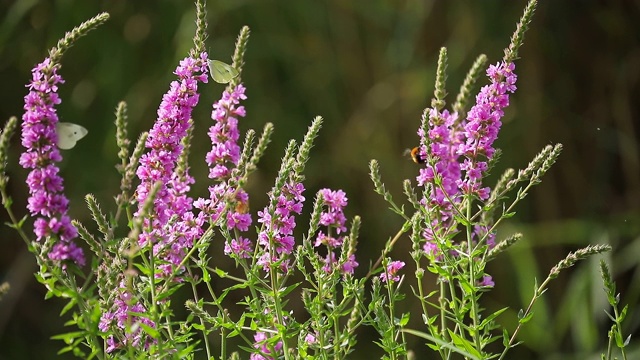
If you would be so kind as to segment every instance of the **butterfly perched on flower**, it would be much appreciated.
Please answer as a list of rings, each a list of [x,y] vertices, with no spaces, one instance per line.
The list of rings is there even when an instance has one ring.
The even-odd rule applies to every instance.
[[[209,60],[208,64],[210,73],[212,79],[218,83],[224,84],[229,83],[233,79],[239,75],[239,72],[233,67],[221,61],[215,60]]]

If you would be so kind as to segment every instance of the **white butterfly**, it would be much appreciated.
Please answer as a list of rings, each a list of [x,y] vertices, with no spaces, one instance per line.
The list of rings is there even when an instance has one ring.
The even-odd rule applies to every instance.
[[[223,62],[216,60],[209,60],[209,69],[212,79],[218,83],[225,84],[230,82],[231,80],[239,75],[239,72],[233,67]]]
[[[58,137],[57,146],[61,149],[67,150],[72,148],[76,145],[77,141],[83,138],[88,134],[88,130],[82,126],[76,124],[65,122],[60,122],[56,124],[56,130]]]

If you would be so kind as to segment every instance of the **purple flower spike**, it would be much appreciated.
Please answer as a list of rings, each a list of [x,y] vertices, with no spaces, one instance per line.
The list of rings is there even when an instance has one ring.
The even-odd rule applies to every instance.
[[[51,260],[58,261],[69,260],[81,266],[85,264],[84,251],[71,240],[77,237],[77,229],[71,224],[71,220],[67,215],[69,202],[63,192],[63,179],[59,174],[59,168],[55,164],[61,161],[62,157],[56,144],[57,140],[56,125],[59,121],[55,107],[61,101],[57,93],[58,85],[65,81],[56,73],[60,65],[52,63],[48,58],[33,69],[31,83],[27,86],[30,92],[24,97],[25,101],[22,128],[22,145],[27,149],[21,154],[20,163],[25,169],[32,169],[27,178],[27,183],[30,194],[27,207],[32,216],[36,217],[34,224],[34,231],[39,242],[44,238],[55,237],[60,241],[54,244],[48,255]]]
[[[207,218],[212,222],[217,223],[222,218],[227,221],[219,226],[224,226],[229,230],[247,232],[253,220],[249,211],[249,194],[241,188],[232,188],[229,182],[233,168],[237,166],[240,159],[241,151],[238,141],[240,135],[238,127],[238,121],[240,117],[246,117],[246,111],[244,106],[240,106],[240,101],[246,99],[245,88],[241,83],[230,91],[224,91],[220,100],[213,104],[213,110],[211,116],[216,123],[209,128],[208,134],[211,140],[212,148],[205,156],[205,160],[209,168],[209,178],[220,183],[209,188],[210,199],[198,199],[194,206],[201,210],[200,217]],[[249,239],[241,236],[225,243],[225,254],[239,258],[251,258],[253,250],[253,245]]]
[[[213,105],[212,118],[217,123],[211,126],[208,133],[212,142],[212,150],[206,154],[206,161],[210,168],[209,178],[216,180],[227,180],[230,174],[229,165],[236,166],[240,158],[240,147],[237,143],[239,138],[238,121],[238,117],[245,117],[246,113],[244,106],[238,106],[241,100],[246,100],[245,86],[239,85],[230,92],[225,91],[221,99]]]
[[[314,245],[315,248],[324,245],[328,247],[328,253],[324,260],[323,270],[328,273],[337,268],[344,274],[353,274],[354,270],[359,264],[356,262],[354,254],[349,254],[345,259],[342,265],[337,258],[334,250],[341,247],[344,242],[344,236],[336,236],[347,231],[345,225],[346,219],[342,209],[347,206],[348,200],[344,191],[340,190],[335,191],[326,188],[319,191],[322,196],[323,201],[322,205],[327,209],[321,213],[319,224],[327,227],[327,235],[322,231],[318,232]]]
[[[466,157],[462,168],[465,172],[465,177],[459,181],[458,186],[465,194],[472,194],[485,201],[490,195],[490,188],[482,187],[482,178],[487,168],[487,159],[491,159],[495,151],[493,144],[497,137],[502,124],[501,120],[504,115],[503,109],[509,105],[509,93],[515,92],[517,75],[513,72],[516,64],[512,63],[499,63],[488,68],[487,74],[491,81],[491,84],[484,86],[476,98],[476,104],[472,107],[467,116],[467,121],[464,127],[464,134],[467,141],[463,144],[459,145],[457,153]]]
[[[421,169],[417,179],[418,185],[427,187],[427,196],[421,200],[421,204],[432,211],[430,226],[424,231],[423,236],[426,241],[423,248],[428,257],[436,261],[442,260],[442,254],[436,240],[443,235],[455,232],[454,207],[461,203],[465,195],[471,195],[481,200],[487,200],[490,195],[490,188],[482,186],[482,180],[488,169],[488,161],[494,156],[495,150],[493,144],[497,138],[505,108],[509,103],[509,94],[516,90],[515,64],[511,63],[499,63],[488,68],[487,73],[491,83],[482,88],[476,98],[476,103],[469,111],[466,119],[460,120],[457,113],[451,113],[428,108],[422,121],[427,123],[427,131],[417,130],[422,142],[428,146],[420,148],[420,154],[427,159],[425,167]],[[486,235],[486,243],[493,248],[495,234],[486,234],[486,229],[478,229],[474,232],[476,236],[482,237]]]
[[[280,264],[280,269],[285,273],[289,267],[288,255],[293,251],[294,243],[293,231],[296,225],[295,220],[295,216],[291,213],[300,214],[302,210],[303,202],[306,200],[302,194],[305,189],[301,183],[293,182],[284,186],[277,200],[274,216],[269,212],[268,206],[262,211],[258,211],[259,222],[264,224],[264,228],[258,235],[258,243],[265,248],[264,254],[258,261],[265,271],[269,271],[272,263],[283,260]]]
[[[425,168],[420,169],[420,172],[417,178],[418,185],[421,186],[430,183],[434,184],[429,201],[433,206],[437,206],[446,211],[451,210],[451,200],[455,203],[460,201],[459,191],[457,184],[461,176],[461,166],[458,160],[459,156],[456,152],[458,147],[464,140],[463,135],[457,121],[458,117],[456,113],[451,114],[446,110],[441,113],[434,109],[430,109],[428,117],[429,126],[428,137],[429,149],[423,149],[425,154],[429,154],[430,161]],[[434,182],[437,175],[441,180],[441,186],[435,186]],[[432,161],[435,165],[430,165]]]
[[[182,60],[174,73],[178,76],[178,80],[171,83],[169,91],[164,95],[157,113],[158,118],[150,132],[145,146],[149,150],[141,158],[137,173],[141,182],[136,191],[139,206],[145,203],[150,190],[156,182],[161,182],[161,187],[155,198],[152,215],[143,221],[143,232],[139,239],[139,244],[145,247],[150,241],[153,245],[154,255],[158,255],[167,263],[160,266],[163,274],[168,275],[175,267],[179,265],[196,238],[202,233],[202,219],[194,217],[192,212],[193,200],[186,194],[194,180],[187,172],[179,176],[176,172],[177,162],[183,151],[182,140],[188,133],[192,111],[199,101],[198,82],[207,82],[207,53],[202,53],[199,59],[188,57]],[[169,224],[172,217],[178,220]]]

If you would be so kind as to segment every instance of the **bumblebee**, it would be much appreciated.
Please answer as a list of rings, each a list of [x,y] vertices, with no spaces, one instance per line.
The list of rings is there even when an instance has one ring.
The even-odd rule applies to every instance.
[[[246,202],[240,201],[237,202],[235,208],[235,212],[242,214],[244,214],[248,213],[250,209],[249,205],[249,201],[247,200]]]
[[[414,163],[419,164],[424,164],[426,161],[426,157],[420,153],[420,149],[419,147],[415,147],[409,150],[408,148],[405,152],[405,155],[409,155]]]

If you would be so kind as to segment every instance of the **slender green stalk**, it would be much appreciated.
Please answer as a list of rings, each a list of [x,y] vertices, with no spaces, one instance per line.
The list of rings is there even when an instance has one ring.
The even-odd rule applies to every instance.
[[[476,276],[473,258],[473,247],[471,222],[467,220],[466,230],[468,253],[468,265],[469,269],[468,275],[469,287],[475,290],[475,282]],[[474,344],[478,352],[481,352],[480,333],[478,326],[479,319],[478,306],[475,292],[466,295],[468,295],[471,301],[471,316],[473,324],[473,332]],[[472,210],[472,202],[470,198],[467,200],[466,215],[466,219],[470,219]]]
[[[554,266],[547,277],[540,286],[534,289],[534,294],[527,308],[519,317],[519,323],[509,340],[498,360],[502,360],[514,343],[517,336],[523,324],[524,324],[530,320],[532,309],[535,303],[542,295],[545,292],[550,281],[556,278],[562,270],[572,267],[577,261],[585,259],[593,255],[612,250],[610,245],[595,245],[586,247],[571,253],[564,259]]]

